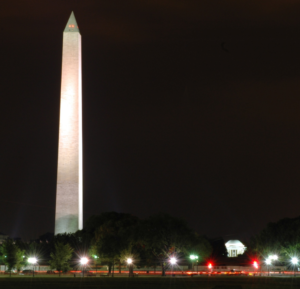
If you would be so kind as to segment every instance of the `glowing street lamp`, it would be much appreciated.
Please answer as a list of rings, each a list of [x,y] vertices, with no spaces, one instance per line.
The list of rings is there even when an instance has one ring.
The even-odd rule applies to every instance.
[[[274,261],[278,260],[278,256],[277,255],[273,255],[269,257],[271,260],[276,260]]]
[[[97,275],[97,259],[98,259],[100,258],[96,255],[93,255],[94,260],[95,258],[96,272],[96,277]]]
[[[85,268],[88,263],[89,260],[87,259],[89,258],[83,257],[80,259],[80,264],[82,265],[83,269],[83,278],[84,276],[84,272]]]
[[[177,263],[177,259],[173,257],[171,259],[170,257],[170,262],[173,266],[174,265]]]
[[[132,259],[130,258],[127,259],[127,264],[130,264],[128,265],[132,264]]]
[[[271,255],[271,257],[270,255],[266,261],[265,261],[268,266],[268,277],[270,274],[269,267],[272,263],[273,259],[274,261],[278,260],[278,256],[276,255]]]
[[[35,267],[34,266],[37,262],[37,258],[33,257],[29,257],[28,259],[28,263],[29,263],[33,265],[33,278],[34,276],[34,271]]]
[[[269,266],[271,265],[272,261],[273,260],[269,257],[270,258],[266,259],[265,263],[267,264],[268,272],[268,277],[270,273],[269,270]]]
[[[88,258],[84,257],[80,259],[81,266],[82,265],[87,265],[88,261]]]
[[[291,261],[295,266],[298,262],[298,258],[294,257],[291,259]]]
[[[193,260],[198,259],[198,256],[194,255],[190,255],[190,259]]]
[[[177,259],[175,257],[171,257],[169,261],[172,267],[172,271],[171,274],[173,277],[173,268],[176,263],[177,263]]]
[[[198,256],[196,255],[190,255],[190,259],[192,260],[192,272],[194,269],[194,260],[196,260],[197,264],[197,275],[198,273]]]
[[[297,265],[299,261],[298,258],[294,257],[291,259],[291,261],[294,266],[294,278],[295,276],[295,265]]]
[[[129,269],[129,277],[132,276],[133,276],[133,262],[132,258],[127,258],[126,262],[127,262]]]

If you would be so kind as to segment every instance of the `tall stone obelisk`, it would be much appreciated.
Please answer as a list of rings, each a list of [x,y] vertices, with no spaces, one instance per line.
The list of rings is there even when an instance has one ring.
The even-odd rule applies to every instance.
[[[82,178],[82,78],[81,73],[82,69],[81,64],[81,37],[77,23],[73,11],[72,13],[63,34],[62,74],[61,85],[60,112],[59,131],[58,163],[57,176],[56,204],[55,227],[55,234],[64,233],[72,233],[82,228],[83,222],[83,201]]]

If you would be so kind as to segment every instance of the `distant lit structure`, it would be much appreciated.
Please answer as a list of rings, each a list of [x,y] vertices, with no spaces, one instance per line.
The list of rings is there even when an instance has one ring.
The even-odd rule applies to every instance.
[[[228,257],[238,257],[236,256],[241,255],[245,252],[246,248],[239,240],[229,240],[225,245],[228,253]]]

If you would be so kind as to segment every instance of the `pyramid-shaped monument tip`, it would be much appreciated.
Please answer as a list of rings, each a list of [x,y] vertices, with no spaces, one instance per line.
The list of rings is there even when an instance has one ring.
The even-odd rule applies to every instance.
[[[80,33],[78,25],[73,11],[72,12],[70,16],[66,26],[64,32],[78,32]]]

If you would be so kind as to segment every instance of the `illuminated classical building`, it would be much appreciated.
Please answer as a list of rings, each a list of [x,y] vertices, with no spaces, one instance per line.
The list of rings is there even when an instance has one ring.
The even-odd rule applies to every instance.
[[[229,240],[225,245],[228,253],[228,257],[238,257],[236,256],[241,255],[245,252],[246,248],[239,240]]]

